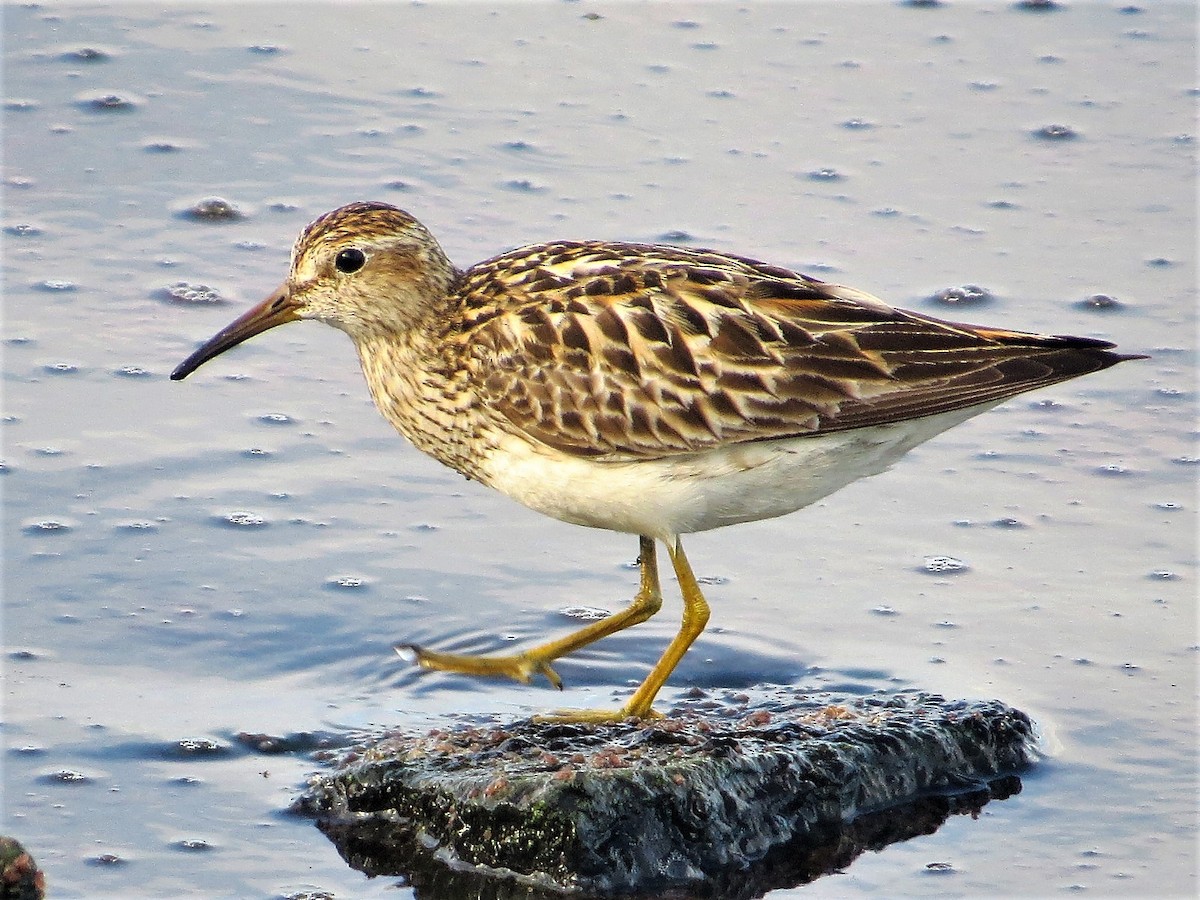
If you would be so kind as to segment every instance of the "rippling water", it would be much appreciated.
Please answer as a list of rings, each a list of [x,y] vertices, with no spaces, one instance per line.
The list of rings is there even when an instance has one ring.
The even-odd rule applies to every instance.
[[[667,699],[692,686],[777,683],[862,693],[911,687],[1007,701],[1038,719],[1048,755],[1018,795],[804,888],[806,895],[1003,895],[1073,893],[1191,895],[1195,888],[1196,474],[1194,185],[1195,19],[1191,4],[1077,4],[1038,14],[1007,4],[562,4],[383,6],[6,6],[3,414],[5,830],[27,843],[58,896],[277,896],[318,889],[355,897],[405,894],[350,870],[312,825],[285,812],[315,763],[306,751],[390,726],[525,715],[550,706],[609,704],[635,683],[675,630],[677,607],[560,665],[568,693],[414,671],[391,647],[401,641],[485,652],[541,639],[627,602],[636,586],[636,540],[548,522],[438,466],[396,437],[372,409],[347,339],[329,329],[299,324],[258,338],[177,385],[165,376],[195,345],[279,283],[295,232],[318,213],[355,198],[387,199],[421,217],[461,265],[527,241],[570,236],[673,241],[749,254],[867,289],[897,304],[968,321],[1104,337],[1154,357],[1018,399],[919,448],[889,474],[859,483],[793,517],[692,537],[687,548],[715,608],[711,627],[675,674]],[[238,734],[292,736],[288,751]]]

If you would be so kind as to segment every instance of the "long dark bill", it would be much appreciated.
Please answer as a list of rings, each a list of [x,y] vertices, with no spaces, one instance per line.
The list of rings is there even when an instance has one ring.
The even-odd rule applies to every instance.
[[[207,361],[253,336],[269,329],[298,319],[297,305],[293,300],[286,282],[266,299],[246,312],[207,341],[174,369],[170,376],[171,380],[182,380]]]

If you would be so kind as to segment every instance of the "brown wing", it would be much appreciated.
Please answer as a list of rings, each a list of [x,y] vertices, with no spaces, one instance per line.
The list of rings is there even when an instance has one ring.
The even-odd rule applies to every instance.
[[[949,323],[889,307],[870,295],[739,257],[656,245],[563,242],[524,248],[478,265],[465,274],[462,289],[466,323],[460,335],[465,361],[488,406],[532,438],[564,452],[590,457],[645,458],[700,451],[723,444],[809,435],[899,421],[990,402],[1112,365],[1125,357],[1106,350],[1113,345],[1091,339],[1034,335]]]

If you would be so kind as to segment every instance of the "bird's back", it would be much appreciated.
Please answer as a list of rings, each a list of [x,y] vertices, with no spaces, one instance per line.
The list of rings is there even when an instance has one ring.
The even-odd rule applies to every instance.
[[[670,246],[600,242],[555,242],[522,248],[481,263],[464,273],[456,295],[460,319],[455,340],[485,405],[523,435],[566,454],[599,459],[642,459],[692,453],[730,444],[814,435],[887,424],[977,406],[983,409],[1013,395],[1102,369],[1130,357],[1113,352],[1108,342],[1086,338],[1032,334],[954,323],[893,308],[869,294],[742,257]]]

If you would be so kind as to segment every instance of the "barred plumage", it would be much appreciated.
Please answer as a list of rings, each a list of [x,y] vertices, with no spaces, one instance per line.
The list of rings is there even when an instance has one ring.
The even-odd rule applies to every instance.
[[[208,341],[174,371],[174,380],[256,333],[298,318],[316,318],[341,329],[353,338],[371,392],[381,412],[418,447],[459,471],[563,521],[639,534],[642,588],[631,607],[562,639],[510,656],[470,657],[415,649],[425,667],[527,679],[541,673],[561,687],[552,660],[652,615],[661,603],[654,540],[665,542],[684,596],[684,627],[621,711],[572,717],[651,716],[654,697],[707,619],[708,609],[678,540],[681,534],[792,512],[862,476],[880,472],[913,446],[1011,396],[1131,360],[1101,340],[1017,332],[955,323],[893,308],[869,294],[740,256],[672,246],[594,241],[560,241],[523,247],[459,271],[416,218],[384,203],[354,203],[322,216],[304,230],[293,249],[291,275],[275,293]]]

